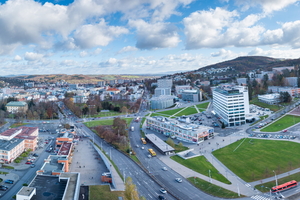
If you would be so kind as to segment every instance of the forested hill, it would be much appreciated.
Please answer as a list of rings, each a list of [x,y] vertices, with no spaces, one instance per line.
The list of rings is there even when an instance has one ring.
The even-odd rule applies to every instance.
[[[300,65],[300,59],[277,59],[269,57],[257,56],[247,56],[243,57],[239,57],[232,60],[222,62],[204,67],[197,70],[195,71],[202,71],[211,68],[219,68],[232,67],[236,70],[241,72],[252,71],[250,70],[260,69],[264,71],[269,71],[274,67],[291,66],[295,66]]]

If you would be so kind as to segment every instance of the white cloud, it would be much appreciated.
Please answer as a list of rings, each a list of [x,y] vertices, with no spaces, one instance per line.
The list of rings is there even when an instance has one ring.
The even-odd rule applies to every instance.
[[[13,60],[14,61],[21,61],[22,59],[22,57],[18,55],[16,55]]]
[[[131,46],[125,46],[127,47],[123,47],[119,52],[118,50],[118,54],[127,53],[128,52],[135,51],[139,50],[135,47]]]
[[[26,52],[24,56],[24,59],[28,61],[33,61],[38,60],[44,57],[44,55],[42,54],[40,54],[32,52]]]
[[[85,51],[81,51],[79,55],[81,56],[79,57],[86,57],[88,54],[89,53]]]
[[[165,23],[159,22],[152,24],[148,23],[143,20],[129,20],[129,25],[136,28],[137,30],[137,40],[136,47],[140,49],[150,49],[161,48],[176,47],[180,41],[179,36],[177,32],[177,28],[173,25],[169,23]]]
[[[107,26],[103,18],[98,24],[90,24],[84,25],[76,30],[76,31],[74,35],[75,44],[81,48],[91,48],[97,46],[105,46],[110,42],[116,37],[122,34],[125,34],[129,32],[127,29],[119,26]]]
[[[238,47],[242,47],[259,45],[261,42],[261,35],[265,32],[265,28],[260,25],[257,25],[257,22],[265,15],[256,15],[252,14],[247,16],[243,19],[239,21],[239,14],[235,11],[228,11],[221,8],[216,8],[215,10],[211,9],[208,11],[201,11],[195,12],[190,15],[183,20],[185,27],[184,31],[187,39],[186,42],[186,49],[213,48],[220,48],[232,46]]]
[[[222,57],[222,59],[227,59],[236,57],[237,55],[230,50],[221,49],[217,52],[216,52],[211,53],[212,58],[213,57]]]
[[[246,0],[235,0],[236,4],[242,6],[244,11],[245,10],[246,10],[250,8],[250,7],[254,7],[261,6],[264,12],[269,13],[273,11],[277,11],[282,9],[286,7],[299,1],[300,0],[250,0],[252,1]]]
[[[259,48],[258,47],[252,50],[247,54],[251,56],[257,55],[255,56],[264,56],[276,58],[281,58],[292,59],[299,58],[300,53],[300,49],[290,49],[285,46],[277,46],[279,47],[269,49],[265,49]]]

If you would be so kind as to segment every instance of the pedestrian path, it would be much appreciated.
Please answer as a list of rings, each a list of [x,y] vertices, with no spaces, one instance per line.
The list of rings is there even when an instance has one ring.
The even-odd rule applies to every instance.
[[[197,113],[201,113],[201,110],[200,112],[198,108],[195,104],[194,107],[197,111]]]
[[[188,108],[189,107],[184,107],[184,108],[170,116],[170,118],[174,117],[175,116],[179,113]]]

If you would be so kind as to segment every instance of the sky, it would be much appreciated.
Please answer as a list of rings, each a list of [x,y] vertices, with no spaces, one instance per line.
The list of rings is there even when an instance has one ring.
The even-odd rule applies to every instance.
[[[275,58],[300,58],[300,0],[177,0],[54,0],[50,1],[18,0],[0,0],[0,76],[27,74],[156,74],[182,72],[195,70],[208,65],[232,59],[241,56],[267,56]]]

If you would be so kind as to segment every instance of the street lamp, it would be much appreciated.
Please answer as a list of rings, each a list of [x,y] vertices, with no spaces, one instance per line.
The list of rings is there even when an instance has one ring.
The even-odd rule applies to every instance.
[[[278,186],[278,182],[276,173],[273,169],[273,171],[275,175],[276,186]]]
[[[211,170],[209,168],[209,179],[210,183],[212,183],[211,174]]]
[[[271,192],[271,188],[268,187],[264,187],[270,190],[269,191],[270,199],[272,199]]]

